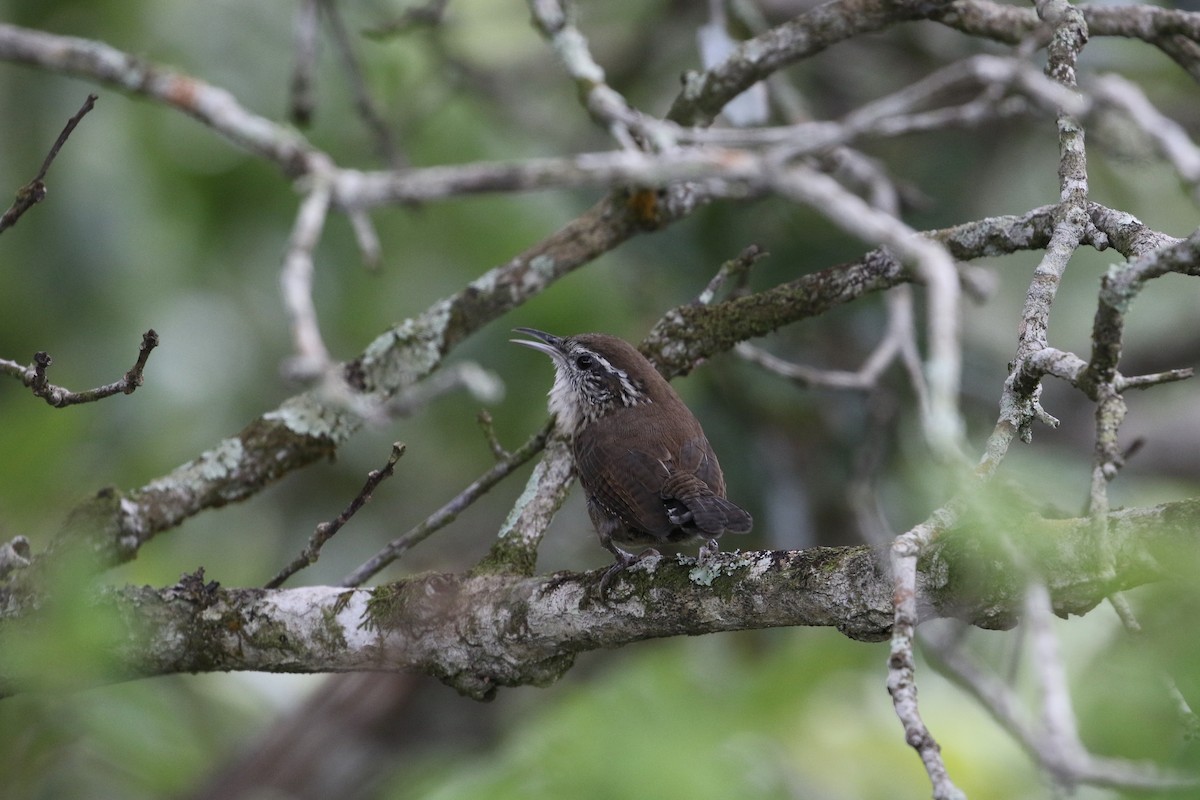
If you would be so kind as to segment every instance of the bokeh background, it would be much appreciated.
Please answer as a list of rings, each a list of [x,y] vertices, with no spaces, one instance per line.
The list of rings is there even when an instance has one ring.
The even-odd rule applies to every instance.
[[[290,347],[277,276],[299,197],[280,174],[179,113],[107,88],[19,65],[0,64],[0,191],[12,191],[31,178],[59,130],[91,90],[100,97],[50,170],[48,197],[0,239],[0,357],[26,362],[40,349],[54,356],[50,380],[77,390],[117,379],[133,361],[142,332],[153,326],[162,337],[137,394],[61,411],[50,409],[12,380],[0,380],[0,539],[23,534],[42,547],[78,500],[108,484],[133,489],[187,461],[299,390],[280,375]],[[347,798],[859,798],[928,796],[928,783],[895,718],[884,686],[886,646],[850,642],[831,630],[780,630],[650,643],[587,656],[556,686],[507,690],[483,706],[429,680],[416,681],[414,707],[365,794],[347,777]],[[81,602],[49,629],[0,639],[0,647],[46,661],[46,686],[0,702],[0,796],[16,798],[186,797],[325,681],[324,676],[196,675],[70,690],[70,678],[89,672],[88,618]],[[724,354],[677,383],[721,454],[733,496],[756,514],[751,547],[790,548],[861,541],[848,490],[868,451],[879,460],[877,484],[888,524],[902,531],[944,500],[945,484],[931,478],[909,388],[894,369],[874,394],[801,389]],[[357,35],[400,14],[401,2],[340,3],[371,90],[412,166],[569,154],[613,146],[578,106],[574,90],[519,2],[452,0],[441,25],[374,39]],[[400,439],[409,447],[393,478],[293,584],[334,582],[488,469],[493,458],[474,421],[480,402],[456,393],[409,419],[366,429],[337,454],[241,504],[204,514],[155,540],[101,583],[167,585],[202,566],[208,578],[232,586],[262,585],[303,546],[316,523],[334,517]],[[693,299],[723,262],[754,242],[772,253],[755,267],[750,288],[763,288],[858,256],[864,249],[810,209],[775,200],[713,205],[667,230],[635,238],[474,335],[450,359],[475,361],[504,380],[505,398],[489,408],[501,441],[513,448],[543,424],[551,371],[544,359],[506,343],[515,324],[565,333],[599,329],[639,341],[664,311]],[[347,221],[333,216],[317,253],[317,311],[334,355],[352,359],[372,338],[555,230],[600,197],[595,191],[466,198],[374,213],[385,256],[378,272],[363,268]],[[284,120],[293,55],[293,3],[3,0],[2,21],[97,40],[228,89],[251,111]],[[1178,585],[1134,594],[1151,623],[1149,639],[1130,643],[1107,607],[1060,625],[1085,741],[1101,753],[1192,764],[1158,680],[1165,669],[1185,678],[1195,663],[1194,600]],[[904,218],[919,230],[1028,209],[1057,201],[1055,122],[1046,117],[863,144],[911,200]],[[782,72],[779,79],[814,118],[834,118],[962,56],[1005,49],[923,22],[848,42]],[[707,18],[706,3],[612,1],[579,3],[580,24],[614,87],[651,114],[667,109],[683,71],[699,67],[695,31]],[[922,710],[959,785],[977,799],[1051,795],[1032,761],[964,693],[920,664]],[[1200,467],[1200,418],[1195,387],[1184,381],[1130,397],[1125,439],[1144,443],[1112,488],[1114,506],[1150,504],[1194,495]],[[1179,237],[1197,226],[1191,192],[1130,128],[1089,129],[1091,197]],[[997,288],[966,315],[964,407],[976,447],[992,428],[1028,279],[1039,255],[1033,252],[986,262]],[[1011,452],[1003,471],[1039,504],[1073,516],[1086,499],[1091,451],[1091,408],[1069,389],[1048,382],[1043,404],[1064,423]],[[1148,287],[1128,319],[1126,374],[1195,365],[1199,348],[1196,282],[1170,276]],[[761,345],[804,364],[854,370],[880,337],[886,315],[877,296],[776,333]],[[1085,49],[1081,75],[1114,70],[1139,83],[1162,110],[1197,132],[1200,89],[1162,54],[1139,42],[1096,39]],[[482,557],[529,471],[528,466],[379,578],[426,570],[465,570]],[[320,54],[316,116],[305,134],[344,166],[381,166],[328,38]],[[1073,259],[1054,309],[1050,343],[1086,355],[1099,276],[1119,255],[1085,252]],[[594,568],[605,563],[576,492],[545,539],[538,570]],[[1020,633],[976,633],[973,647],[1002,673],[1022,676]],[[796,13],[802,5],[775,0],[760,7],[774,21]],[[1076,797],[1112,797],[1111,791],[1084,789]]]

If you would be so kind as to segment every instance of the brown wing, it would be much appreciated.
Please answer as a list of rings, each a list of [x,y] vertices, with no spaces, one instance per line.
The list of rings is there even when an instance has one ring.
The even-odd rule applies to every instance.
[[[610,513],[616,515],[627,527],[664,539],[675,526],[668,517],[666,508],[659,493],[659,488],[667,475],[659,460],[642,451],[608,445],[614,439],[603,435],[604,426],[599,421],[578,432],[575,438],[574,452],[581,483],[591,500]]]
[[[726,489],[722,471],[714,452],[706,437],[702,434],[685,442],[680,446],[678,459],[672,471],[680,471],[694,475],[705,484],[714,495],[724,498],[726,494]]]
[[[750,531],[751,515],[726,499],[723,475],[712,448],[696,423],[692,426],[662,426],[650,409],[642,408],[636,414],[612,413],[576,434],[575,455],[582,483],[592,501],[619,517],[626,526],[664,540],[680,529],[708,536]],[[688,437],[681,442],[671,437],[672,432]],[[614,435],[612,426],[620,426],[620,435]]]

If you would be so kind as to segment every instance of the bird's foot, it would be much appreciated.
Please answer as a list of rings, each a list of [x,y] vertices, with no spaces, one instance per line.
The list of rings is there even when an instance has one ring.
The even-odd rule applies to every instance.
[[[697,560],[698,565],[703,566],[708,566],[709,562],[719,553],[719,545],[716,538],[710,538],[699,548]]]
[[[599,586],[600,598],[606,601],[609,587],[613,579],[617,577],[621,572],[647,558],[661,556],[660,552],[653,548],[648,548],[635,555],[615,547],[614,554],[617,560],[602,576]]]

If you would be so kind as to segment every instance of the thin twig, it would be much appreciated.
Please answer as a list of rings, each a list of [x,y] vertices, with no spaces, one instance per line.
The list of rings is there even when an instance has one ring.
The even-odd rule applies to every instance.
[[[371,498],[376,488],[385,480],[394,474],[394,467],[406,450],[406,446],[400,442],[394,442],[391,453],[384,467],[370,472],[362,489],[345,510],[340,513],[334,520],[318,524],[305,549],[265,585],[266,589],[278,588],[290,577],[299,571],[315,563],[318,559],[322,548]]]
[[[667,125],[634,109],[628,101],[608,84],[604,70],[593,58],[586,39],[575,25],[562,0],[528,0],[534,25],[554,48],[561,63],[576,84],[581,99],[587,111],[599,123],[604,125],[623,150],[638,151],[642,142],[653,150],[666,150],[674,147],[673,125]]]
[[[144,333],[136,362],[120,380],[84,392],[74,392],[50,383],[45,373],[54,361],[45,351],[35,352],[33,364],[26,367],[5,359],[0,359],[0,372],[19,378],[24,385],[32,389],[34,396],[43,398],[51,407],[60,408],[83,403],[94,402],[119,393],[132,394],[143,382],[143,372],[150,353],[159,343],[158,334],[152,329]]]
[[[491,414],[486,410],[480,410],[477,415],[477,419],[495,459],[499,461],[509,457],[509,453],[503,446],[496,435]]]
[[[366,211],[361,210],[347,209],[346,214],[352,227],[361,257],[365,266],[370,270],[378,270],[382,261],[382,247],[377,233],[369,215]]]
[[[296,8],[294,24],[295,58],[290,86],[289,116],[295,124],[304,127],[311,123],[316,106],[315,87],[315,76],[319,39],[319,0],[302,0]]]
[[[410,7],[394,19],[363,31],[363,36],[380,39],[404,33],[421,26],[434,27],[442,22],[448,0],[429,0],[423,5]]]
[[[319,0],[321,9],[327,18],[335,47],[340,55],[354,99],[355,108],[375,139],[380,155],[391,168],[398,169],[405,165],[405,160],[396,145],[393,133],[382,116],[368,90],[361,65],[345,26],[338,4],[329,0]]]
[[[410,416],[440,396],[459,389],[465,389],[479,402],[491,404],[497,403],[503,398],[505,391],[504,383],[495,373],[474,362],[466,361],[452,365],[401,391],[384,404],[382,411],[390,418]]]
[[[966,796],[951,780],[940,752],[940,747],[921,717],[917,700],[916,668],[913,645],[918,618],[916,583],[918,557],[945,527],[945,522],[932,519],[897,537],[890,549],[894,586],[893,597],[895,613],[888,666],[887,686],[896,713],[904,728],[906,742],[918,752],[931,783],[935,800],[965,800]]]
[[[314,171],[310,178],[311,186],[299,209],[281,269],[280,282],[285,308],[290,319],[294,352],[285,370],[288,374],[301,379],[308,379],[328,370],[333,362],[321,334],[313,297],[314,252],[321,238],[331,201],[332,185],[331,176],[332,164],[328,163],[325,167]],[[325,163],[324,157],[313,159]]]
[[[786,197],[813,207],[842,228],[861,238],[882,244],[898,258],[913,265],[913,271],[926,286],[927,298],[926,328],[928,336],[928,353],[925,370],[929,401],[922,409],[922,421],[926,440],[936,456],[949,461],[957,461],[963,452],[965,424],[959,405],[961,369],[961,327],[960,312],[961,288],[954,260],[942,244],[921,236],[894,216],[871,206],[830,177],[802,165],[796,165],[775,175],[773,179],[774,188]]]
[[[1189,379],[1194,376],[1194,368],[1186,367],[1150,374],[1126,377],[1118,373],[1114,382],[1118,392],[1122,392],[1128,389],[1144,389],[1157,385]]]
[[[770,255],[767,251],[757,244],[750,244],[738,256],[723,263],[716,274],[697,298],[697,302],[705,305],[711,304],[727,282],[732,281],[734,286],[730,291],[730,298],[744,292],[748,279],[750,270],[756,262]]]
[[[897,286],[888,296],[889,317],[887,330],[879,343],[857,371],[827,370],[789,362],[745,342],[739,343],[734,350],[742,358],[780,376],[806,387],[812,386],[824,388],[869,391],[876,387],[881,376],[893,362],[899,359],[906,365],[917,397],[924,404],[927,393],[925,380],[920,368],[912,309],[912,292],[909,286]]]
[[[0,218],[0,232],[12,227],[25,212],[45,198],[47,191],[44,181],[50,167],[70,135],[85,115],[93,109],[97,96],[93,94],[89,94],[78,112],[68,120],[43,162],[38,172],[33,179],[18,190],[13,204]]]
[[[543,449],[549,434],[549,427],[545,427],[507,457],[497,463],[448,502],[417,525],[390,543],[344,578],[338,585],[349,587],[357,587],[397,559],[414,546],[440,529],[451,523],[466,509],[500,481]]]

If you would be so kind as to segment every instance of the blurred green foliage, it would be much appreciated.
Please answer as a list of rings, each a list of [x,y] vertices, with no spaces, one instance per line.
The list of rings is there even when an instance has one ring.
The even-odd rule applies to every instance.
[[[77,500],[105,486],[138,487],[193,457],[298,390],[279,376],[289,344],[277,273],[298,200],[281,175],[180,114],[102,86],[96,109],[77,129],[48,175],[49,196],[0,239],[0,357],[26,361],[39,349],[52,353],[51,380],[77,390],[117,379],[134,361],[141,332],[153,326],[162,337],[137,394],[63,411],[51,410],[10,379],[0,384],[0,540],[22,533],[42,547]],[[590,655],[557,687],[514,691],[470,711],[504,731],[485,753],[446,739],[387,783],[381,796],[398,798],[615,797],[869,798],[926,796],[928,784],[895,719],[883,684],[885,649],[846,641],[830,631],[777,631],[640,645],[611,656]],[[0,642],[0,662],[45,664],[38,690],[0,701],[0,794],[7,798],[157,798],[183,793],[318,680],[265,676],[177,676],[73,692],[62,683],[106,671],[86,655],[107,635],[85,601],[95,584],[76,578],[38,628]],[[760,520],[752,546],[791,547],[858,540],[846,489],[865,441],[882,451],[880,491],[891,525],[905,528],[946,496],[911,425],[913,400],[897,370],[875,399],[785,385],[723,355],[678,384],[721,452],[733,494]],[[338,454],[243,504],[203,515],[152,542],[105,581],[165,585],[200,566],[225,585],[260,585],[302,547],[316,523],[335,516],[399,438],[409,445],[395,475],[298,581],[331,583],[437,507],[492,463],[473,419],[479,404],[462,395],[445,398],[416,418],[366,430]],[[521,3],[453,0],[443,25],[377,41],[355,39],[368,82],[413,166],[570,153],[612,146],[587,116]],[[476,360],[505,379],[507,397],[491,410],[501,441],[515,446],[543,423],[548,366],[506,344],[514,324],[565,332],[602,329],[637,341],[667,309],[695,298],[721,263],[754,241],[772,253],[752,277],[759,288],[856,257],[864,249],[811,210],[769,200],[712,206],[668,230],[631,241],[480,332],[451,357]],[[338,358],[350,358],[390,324],[420,311],[559,227],[596,200],[596,192],[550,192],[533,195],[476,197],[374,213],[385,257],[378,273],[363,269],[347,222],[334,216],[317,251],[317,302],[324,334]],[[285,119],[294,4],[0,0],[0,19],[56,33],[89,37],[228,89],[257,114]],[[1150,592],[1148,636],[1135,644],[1120,636],[1107,609],[1060,625],[1087,742],[1102,753],[1194,764],[1158,682],[1159,671],[1194,676],[1196,597],[1175,585]],[[1022,210],[1056,201],[1054,120],[1044,118],[863,145],[902,184],[918,187],[924,199],[906,217],[918,229]],[[649,113],[662,113],[695,62],[694,34],[704,3],[581,2],[581,24],[614,86]],[[992,48],[928,23],[845,44],[785,71],[818,118],[834,117],[958,57]],[[1049,796],[1033,764],[972,702],[921,665],[922,709],[957,779],[974,799]],[[1194,389],[1182,383],[1131,398],[1127,434],[1147,442],[1113,487],[1115,505],[1157,502],[1194,493],[1198,462]],[[11,64],[0,64],[0,191],[26,182],[93,84]],[[976,444],[990,431],[1035,253],[991,260],[998,290],[967,316],[964,403]],[[1093,196],[1178,236],[1195,227],[1196,207],[1173,176],[1126,130],[1109,130],[1089,140]],[[1092,410],[1080,397],[1051,382],[1042,402],[1065,423],[1012,452],[1003,470],[1046,504],[1077,514],[1087,492]],[[1167,278],[1146,290],[1128,321],[1127,373],[1195,364],[1195,283]],[[878,340],[885,318],[877,297],[771,336],[770,348],[813,365],[853,370]],[[328,41],[319,60],[317,118],[305,134],[345,166],[381,166]],[[1115,70],[1140,82],[1166,113],[1197,130],[1196,87],[1164,57],[1137,43],[1097,40],[1085,51],[1087,67]],[[528,467],[389,572],[467,568],[484,554]],[[1068,272],[1055,307],[1052,344],[1085,353],[1099,276],[1116,256],[1082,253]],[[542,570],[604,564],[577,497],[560,514],[542,552]],[[981,634],[980,655],[1001,670],[1020,659],[1019,634]],[[379,1],[341,4],[352,32],[381,24],[402,6]],[[439,703],[469,704],[446,689]],[[1180,689],[1200,702],[1191,678]]]

